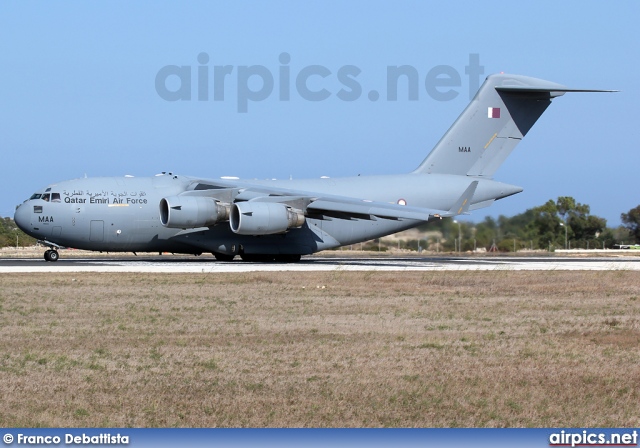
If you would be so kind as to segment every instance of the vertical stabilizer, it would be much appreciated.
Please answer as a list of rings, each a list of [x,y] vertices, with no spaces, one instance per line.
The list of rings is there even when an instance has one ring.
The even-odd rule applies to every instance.
[[[519,75],[498,74],[489,76],[480,88],[471,102],[426,158],[414,172],[463,175],[491,178],[499,167],[547,108],[553,98],[572,91],[580,92],[599,91],[571,89],[556,83]]]

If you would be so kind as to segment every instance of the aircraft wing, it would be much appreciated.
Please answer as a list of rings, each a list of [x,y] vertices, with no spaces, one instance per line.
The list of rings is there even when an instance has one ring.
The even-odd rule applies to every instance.
[[[428,221],[430,217],[437,213],[437,211],[421,208],[404,206],[388,203],[358,200],[350,200],[350,198],[320,198],[310,203],[307,207],[307,211],[316,211],[317,213],[328,212],[333,212],[355,217],[362,215],[370,215],[383,218],[396,219],[410,219],[415,220]]]
[[[474,181],[448,211],[434,210],[425,208],[404,206],[402,205],[382,202],[378,202],[348,198],[336,197],[320,198],[310,203],[307,208],[313,210],[338,212],[348,214],[358,214],[378,216],[378,217],[396,219],[410,219],[426,221],[433,217],[439,218],[456,216],[467,213],[471,204],[471,200],[478,185],[478,181]]]
[[[234,195],[234,200],[272,202],[282,202],[303,209],[308,213],[316,213],[320,214],[324,212],[337,213],[347,217],[361,218],[365,216],[373,216],[391,219],[406,219],[427,221],[432,217],[438,218],[455,216],[467,213],[479,181],[473,181],[452,207],[448,210],[437,210],[419,207],[405,206],[393,203],[365,200],[346,196],[317,194],[317,192],[310,192],[266,186],[244,181],[215,180],[216,188],[212,190],[206,190],[188,191],[182,194],[204,196]]]

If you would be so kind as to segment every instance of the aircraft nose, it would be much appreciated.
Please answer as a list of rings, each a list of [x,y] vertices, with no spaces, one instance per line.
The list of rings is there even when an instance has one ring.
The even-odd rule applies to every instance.
[[[30,219],[29,208],[26,204],[20,204],[17,208],[14,214],[14,221],[20,229],[26,233],[29,233],[30,229],[29,228]]]

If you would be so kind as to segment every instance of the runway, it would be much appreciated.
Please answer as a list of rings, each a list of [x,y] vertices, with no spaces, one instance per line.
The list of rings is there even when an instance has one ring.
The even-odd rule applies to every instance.
[[[228,273],[290,271],[294,272],[307,271],[474,271],[509,270],[545,271],[570,270],[607,271],[615,270],[640,271],[640,257],[625,257],[615,258],[607,257],[577,258],[550,256],[546,257],[405,257],[343,257],[336,255],[336,257],[316,256],[304,257],[299,263],[257,263],[236,261],[232,262],[218,262],[214,258],[158,256],[92,258],[61,258],[58,262],[52,263],[39,259],[0,259],[0,273],[88,272],[136,272],[159,273]]]

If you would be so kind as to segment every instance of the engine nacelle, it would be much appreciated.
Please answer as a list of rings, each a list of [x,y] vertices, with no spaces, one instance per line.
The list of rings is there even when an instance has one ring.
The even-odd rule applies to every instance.
[[[232,204],[229,218],[231,230],[236,234],[247,235],[267,235],[271,234],[282,233],[291,228],[301,227],[305,223],[305,218],[303,212],[292,208],[282,203],[258,202],[249,201],[247,202],[241,202]]]
[[[229,216],[229,204],[223,204],[212,198],[195,196],[174,196],[161,199],[160,204],[160,218],[163,226],[171,228],[193,228],[210,226],[222,221],[228,220]]]

